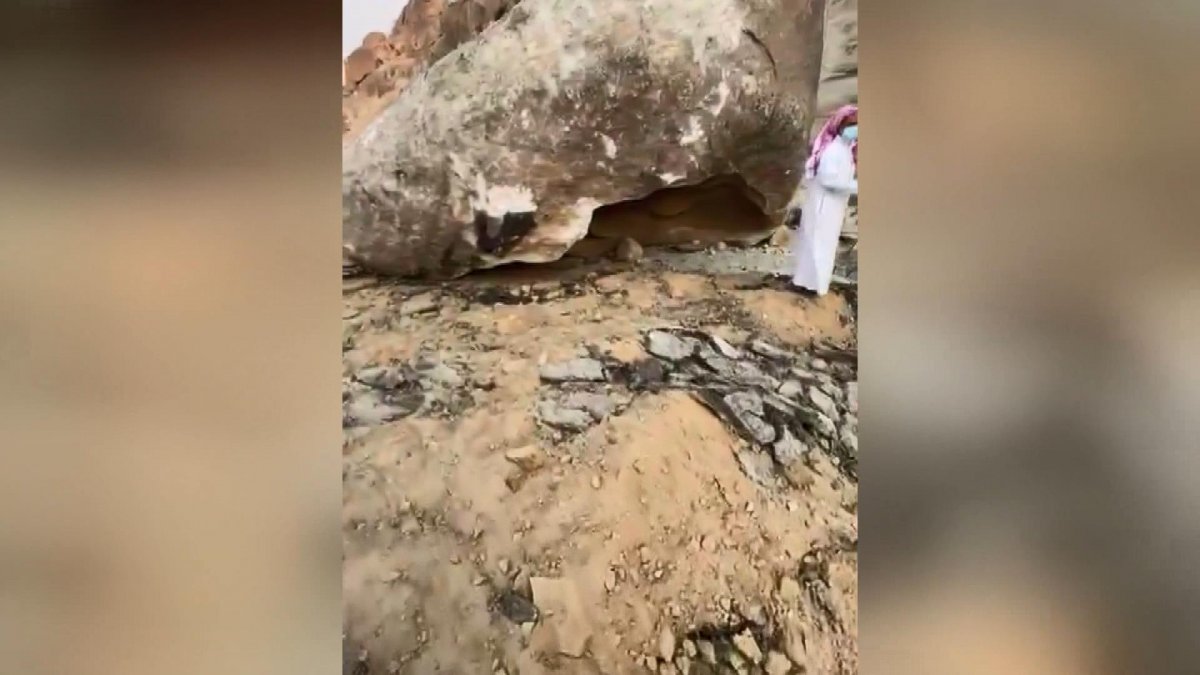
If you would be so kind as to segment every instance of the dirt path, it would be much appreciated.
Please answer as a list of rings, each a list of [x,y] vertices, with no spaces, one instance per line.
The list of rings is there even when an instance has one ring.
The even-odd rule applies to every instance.
[[[853,309],[840,294],[805,300],[758,271],[740,272],[717,253],[721,273],[696,274],[697,264],[652,253],[642,264],[597,263],[497,270],[445,285],[416,286],[349,278],[345,283],[344,609],[349,666],[369,673],[667,673],[768,672],[851,673],[857,671],[857,380],[855,363],[834,360],[856,346]],[[737,252],[766,266],[778,253]],[[736,403],[733,417],[718,416],[721,400]]]

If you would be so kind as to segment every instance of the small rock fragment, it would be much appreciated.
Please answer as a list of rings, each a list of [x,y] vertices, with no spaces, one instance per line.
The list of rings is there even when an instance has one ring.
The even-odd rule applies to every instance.
[[[848,424],[842,428],[840,436],[840,441],[850,454],[854,455],[858,455],[858,437],[852,430]]]
[[[613,403],[606,395],[583,391],[569,393],[561,402],[562,407],[572,409],[585,411],[597,422],[601,421],[613,411]]]
[[[530,476],[530,473],[518,468],[513,468],[505,477],[505,484],[513,493],[518,492]]]
[[[744,617],[752,623],[759,625],[764,625],[767,621],[767,616],[765,607],[760,603],[752,603],[742,612]]]
[[[656,389],[668,378],[662,363],[658,359],[648,358],[631,364],[629,379],[629,387],[635,390]]]
[[[803,443],[795,438],[788,429],[784,429],[782,437],[773,444],[773,453],[776,461],[785,466],[790,466],[801,461],[810,449]]]
[[[761,663],[763,659],[763,655],[755,639],[748,629],[731,638],[738,651],[756,664]]]
[[[370,387],[385,388],[394,388],[398,382],[397,374],[392,369],[380,366],[375,366],[362,369],[353,376],[357,381]]]
[[[731,407],[736,414],[748,413],[758,416],[763,415],[763,403],[761,397],[753,393],[740,391],[726,395],[724,398],[725,403]]]
[[[845,387],[846,393],[846,403],[848,411],[857,415],[858,412],[858,384],[857,380],[852,382],[848,382]]]
[[[709,340],[718,353],[728,359],[741,359],[743,355],[741,351],[719,336],[714,334],[709,334]]]
[[[766,675],[788,675],[792,669],[792,665],[789,659],[781,653],[776,651],[771,651],[768,655],[766,660],[765,669]]]
[[[550,382],[603,382],[605,378],[604,368],[600,362],[593,359],[582,358],[560,363],[545,364],[540,370],[540,375],[543,380]]]
[[[738,363],[732,360],[718,354],[715,350],[705,347],[700,350],[699,356],[704,363],[717,374],[725,378],[734,379],[737,377]]]
[[[786,602],[794,602],[799,600],[801,596],[801,588],[798,582],[794,579],[785,575],[780,581],[779,588],[779,597]]]
[[[798,401],[804,393],[804,384],[795,380],[788,380],[781,385],[777,392],[781,396],[793,402]]]
[[[817,432],[823,437],[831,439],[837,438],[838,432],[836,424],[828,417],[822,413],[818,413],[813,416]]]
[[[363,392],[349,404],[345,411],[345,417],[362,425],[375,426],[388,423],[412,414],[418,410],[424,401],[423,397],[418,396],[414,397],[409,396],[401,397],[382,396],[377,391]]]
[[[733,414],[755,442],[765,444],[773,442],[776,438],[776,430],[762,418],[763,410],[763,401],[758,395],[748,392],[735,392],[725,396],[723,400]]]
[[[462,386],[464,381],[462,377],[457,371],[443,363],[435,363],[427,366],[423,369],[418,369],[419,374],[430,382],[453,388]]]
[[[508,450],[505,454],[505,459],[518,467],[524,471],[532,472],[544,467],[547,458],[538,445],[528,445]]]
[[[779,248],[788,249],[791,245],[792,232],[787,226],[782,226],[777,228],[770,238],[769,245]],[[789,221],[794,220],[798,223],[799,215],[799,209],[793,211],[788,215]]]
[[[668,297],[675,299],[680,299],[686,297],[687,293],[687,289],[674,277],[669,277],[663,280]]]
[[[712,664],[718,663],[715,648],[713,644],[706,640],[697,640],[696,645],[698,652],[705,662]]]
[[[755,340],[750,345],[750,350],[755,353],[761,356],[772,360],[783,361],[789,361],[793,358],[792,354],[761,340]]]
[[[692,356],[695,352],[696,344],[692,341],[686,340],[665,331],[655,330],[647,334],[646,348],[649,353],[669,361],[679,361]]]
[[[837,385],[829,374],[825,373],[817,373],[817,381],[827,393],[837,390]]]
[[[542,620],[539,626],[546,631],[550,649],[559,653],[576,658],[583,655],[592,636],[592,628],[586,617],[580,597],[574,584],[566,579],[535,577],[530,579],[534,603]]]
[[[743,473],[759,486],[770,489],[778,486],[778,477],[775,471],[774,462],[771,456],[764,452],[753,448],[741,448],[736,451],[736,456]]]
[[[768,444],[775,440],[776,436],[776,432],[774,428],[759,417],[747,414],[739,418],[751,435],[755,441],[761,444]]]
[[[503,593],[496,599],[496,606],[502,615],[517,624],[522,624],[536,621],[538,617],[538,608],[526,598],[511,590]]]
[[[665,661],[671,661],[674,655],[676,646],[676,637],[669,624],[665,624],[660,631],[658,644],[659,650],[659,657]]]
[[[594,418],[587,412],[576,409],[566,408],[552,401],[544,401],[538,404],[538,417],[544,424],[561,430],[577,432],[584,431],[594,423]]]
[[[639,243],[631,238],[624,238],[618,244],[614,250],[614,259],[621,262],[635,262],[643,258],[644,254],[644,249]]]
[[[835,401],[826,393],[817,387],[810,387],[808,391],[808,395],[811,402],[824,414],[832,420],[837,421],[840,417]]]
[[[433,295],[429,293],[424,293],[403,301],[398,308],[398,314],[401,316],[407,316],[425,313],[436,310],[438,305]]]

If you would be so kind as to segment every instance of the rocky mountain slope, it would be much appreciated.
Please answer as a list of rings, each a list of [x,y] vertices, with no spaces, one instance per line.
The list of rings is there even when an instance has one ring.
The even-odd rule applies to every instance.
[[[389,34],[371,33],[364,38],[362,46],[350,54],[343,62],[343,128],[344,140],[353,138],[392,101],[414,76],[467,40],[474,37],[505,14],[518,0],[409,0]]]

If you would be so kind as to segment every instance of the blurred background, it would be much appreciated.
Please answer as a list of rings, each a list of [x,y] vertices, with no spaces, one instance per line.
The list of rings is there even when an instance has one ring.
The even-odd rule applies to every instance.
[[[1190,412],[1200,401],[1200,262],[1195,189],[1200,136],[1190,122],[1198,109],[1196,3],[1051,2],[923,2],[873,5],[860,11],[863,43],[860,266],[862,426],[861,662],[870,673],[1067,673],[1196,672],[1200,609],[1197,467],[1197,420]]]
[[[0,472],[0,561],[0,654],[11,673],[331,673],[340,669],[339,253],[340,221],[336,35],[340,21],[336,5],[244,6],[218,2],[189,8],[71,1],[7,3],[1,11],[3,92],[0,107],[0,301],[2,468]]]
[[[1200,6],[1193,2],[914,0],[859,9],[865,74],[858,86],[863,116],[860,305],[862,429],[861,653],[868,673],[1199,673],[1200,498],[1194,486],[1200,394],[1200,232],[1197,228],[1197,34]],[[4,460],[0,475],[0,647],[8,673],[334,673],[340,644],[338,269],[340,235],[336,7],[323,2],[275,7],[217,2],[189,8],[65,0],[27,0],[1,9],[0,206],[1,400]]]

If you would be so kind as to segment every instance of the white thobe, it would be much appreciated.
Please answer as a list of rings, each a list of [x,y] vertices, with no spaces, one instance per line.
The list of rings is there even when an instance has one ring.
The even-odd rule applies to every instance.
[[[846,214],[850,196],[858,192],[852,151],[849,142],[839,136],[826,147],[819,162],[816,174],[807,184],[800,224],[793,239],[793,284],[813,291],[819,295],[827,293],[830,285],[841,230]]]

